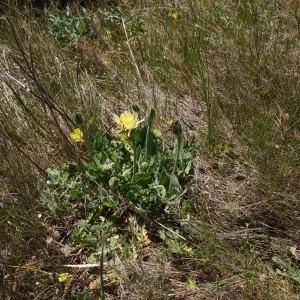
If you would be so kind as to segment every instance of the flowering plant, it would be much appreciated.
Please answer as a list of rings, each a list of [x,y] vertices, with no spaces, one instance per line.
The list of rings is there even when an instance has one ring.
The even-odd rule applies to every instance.
[[[170,211],[180,210],[185,200],[183,191],[187,186],[192,169],[192,163],[196,148],[194,141],[185,141],[181,122],[173,122],[169,130],[173,135],[175,143],[169,146],[164,142],[164,135],[156,126],[156,110],[152,107],[141,120],[138,111],[126,111],[114,119],[118,130],[116,135],[98,132],[90,133],[85,142],[90,152],[87,159],[67,164],[63,169],[49,170],[49,175],[47,197],[50,207],[54,210],[63,212],[69,210],[76,212],[78,220],[71,236],[72,244],[81,245],[97,248],[104,235],[111,248],[119,250],[129,243],[132,248],[132,241],[136,240],[134,253],[151,242],[151,236],[154,228],[170,221]],[[77,127],[71,134],[70,138],[77,143],[83,143],[84,139],[83,132]],[[188,248],[185,244],[181,244],[182,252],[186,253]],[[175,217],[172,224],[177,222]]]

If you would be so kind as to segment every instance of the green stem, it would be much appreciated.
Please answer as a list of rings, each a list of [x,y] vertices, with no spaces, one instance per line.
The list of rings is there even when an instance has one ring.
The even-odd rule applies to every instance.
[[[178,163],[180,155],[181,144],[182,140],[181,142],[181,136],[178,136],[177,139],[177,146],[176,153],[175,162],[173,167],[172,174],[174,174],[176,170]]]
[[[174,175],[177,168],[178,163],[180,155],[180,152],[182,140],[182,136],[180,135],[178,135],[177,138],[177,144],[176,155],[174,164],[173,169],[171,174]],[[169,191],[171,187],[171,179],[169,185]]]
[[[149,142],[150,128],[150,126],[151,128],[150,123],[147,128],[146,138],[145,145],[145,157],[146,161],[148,159],[149,151]]]
[[[133,143],[133,153],[134,151],[133,156],[133,178],[134,178],[136,173],[137,159],[136,143],[134,141]]]
[[[104,238],[102,233],[102,244],[101,249],[100,266],[100,299],[98,300],[105,300],[104,287],[103,268],[104,270]]]

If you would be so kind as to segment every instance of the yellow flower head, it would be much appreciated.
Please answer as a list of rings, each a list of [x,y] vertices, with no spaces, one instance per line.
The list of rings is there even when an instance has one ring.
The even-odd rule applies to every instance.
[[[116,118],[116,122],[121,130],[124,131],[129,131],[129,132],[138,126],[139,122],[138,118],[138,114],[135,112],[126,111],[119,115],[121,116]]]
[[[58,280],[60,282],[66,282],[71,280],[72,279],[72,275],[68,273],[61,273],[60,275],[59,273]]]
[[[142,243],[144,246],[148,246],[151,242],[148,236],[148,234],[145,228],[142,228],[140,233],[139,233],[137,237],[138,241]]]
[[[171,13],[171,17],[175,20],[177,20],[179,16],[179,13],[176,11],[175,11]]]
[[[84,141],[84,136],[82,130],[79,128],[75,128],[70,135],[71,140],[76,143],[83,143]]]
[[[184,255],[185,254],[189,256],[191,256],[193,253],[193,249],[192,248],[187,246],[186,244],[183,248]]]
[[[174,125],[175,121],[173,119],[169,119],[165,121],[168,126],[171,127]]]

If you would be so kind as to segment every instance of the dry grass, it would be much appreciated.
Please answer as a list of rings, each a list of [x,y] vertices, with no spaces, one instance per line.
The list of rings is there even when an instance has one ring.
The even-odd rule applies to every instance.
[[[49,32],[47,17],[58,12],[55,6],[42,10],[6,8],[0,23],[1,48],[0,83],[0,185],[1,240],[0,281],[4,299],[84,299],[71,295],[72,290],[83,291],[97,275],[86,272],[74,272],[76,280],[68,290],[55,281],[55,275],[65,269],[61,266],[68,260],[60,252],[61,244],[47,246],[46,239],[53,227],[63,232],[70,230],[66,221],[45,212],[39,196],[44,185],[46,169],[85,154],[76,150],[68,139],[69,132],[76,125],[75,114],[82,114],[86,132],[98,129],[111,130],[113,115],[138,102],[144,111],[150,104],[156,105],[160,115],[159,125],[164,129],[166,119],[178,118],[183,122],[188,136],[196,135],[200,148],[195,167],[194,184],[188,194],[193,210],[185,230],[186,236],[194,243],[194,257],[178,257],[172,254],[161,244],[154,244],[145,249],[145,253],[137,262],[117,261],[116,265],[106,266],[106,272],[116,272],[116,280],[106,282],[106,299],[298,299],[299,285],[288,273],[280,274],[271,257],[278,256],[292,263],[300,272],[297,263],[289,253],[289,247],[298,242],[299,228],[299,172],[300,118],[299,32],[300,9],[297,1],[186,1],[171,4],[155,1],[131,4],[120,4],[120,11],[109,1],[95,6],[87,12],[95,35],[80,38],[68,47],[61,47]],[[104,24],[105,17],[115,15],[125,18],[134,15],[142,19],[144,31],[139,32],[138,24],[129,21]],[[77,262],[83,254],[79,251],[71,259]],[[195,280],[196,285],[189,288],[189,279]],[[79,7],[74,5],[74,11],[83,14]],[[37,216],[43,214],[43,223]]]

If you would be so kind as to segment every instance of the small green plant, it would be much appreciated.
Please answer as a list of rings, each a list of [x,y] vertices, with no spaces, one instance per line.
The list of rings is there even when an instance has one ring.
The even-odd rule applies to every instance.
[[[67,47],[73,44],[76,44],[79,39],[85,37],[90,37],[94,35],[93,31],[91,27],[91,22],[85,10],[82,10],[82,15],[78,15],[71,12],[69,8],[56,14],[49,15],[49,31],[52,36],[56,39],[61,46]]]
[[[84,142],[90,151],[88,159],[66,164],[62,170],[48,170],[48,188],[44,195],[49,207],[56,212],[73,213],[77,221],[71,237],[73,245],[94,247],[97,253],[101,253],[103,236],[108,243],[107,249],[116,250],[125,247],[125,252],[130,257],[134,258],[143,246],[149,244],[148,229],[152,228],[150,233],[157,233],[161,223],[168,224],[172,218],[169,212],[174,205],[181,210],[182,198],[181,194],[187,183],[188,177],[192,170],[192,163],[196,148],[194,141],[185,141],[183,137],[183,130],[180,122],[175,122],[171,130],[175,136],[175,145],[166,145],[162,133],[154,127],[156,112],[152,107],[146,114],[144,119],[139,120],[139,113],[132,111],[126,111],[114,119],[119,129],[113,134],[98,132],[84,140],[82,130],[77,128],[71,133],[70,138],[81,148]],[[95,256],[95,251],[90,258],[92,260]],[[173,224],[178,222],[173,218]],[[110,251],[105,249],[106,254]]]
[[[126,27],[127,33],[129,38],[137,38],[143,36],[145,32],[144,21],[141,14],[131,11],[127,13],[119,7],[115,7],[108,10],[104,11],[102,21],[102,25],[108,30],[114,33],[117,40],[119,39],[119,34],[123,34],[123,22]]]
[[[294,264],[289,260],[290,261],[286,261],[281,258],[277,256],[273,256],[272,259],[277,268],[276,269],[276,273],[284,277],[286,277],[293,281],[296,286],[297,284],[298,288],[300,284],[300,272],[299,267]]]

